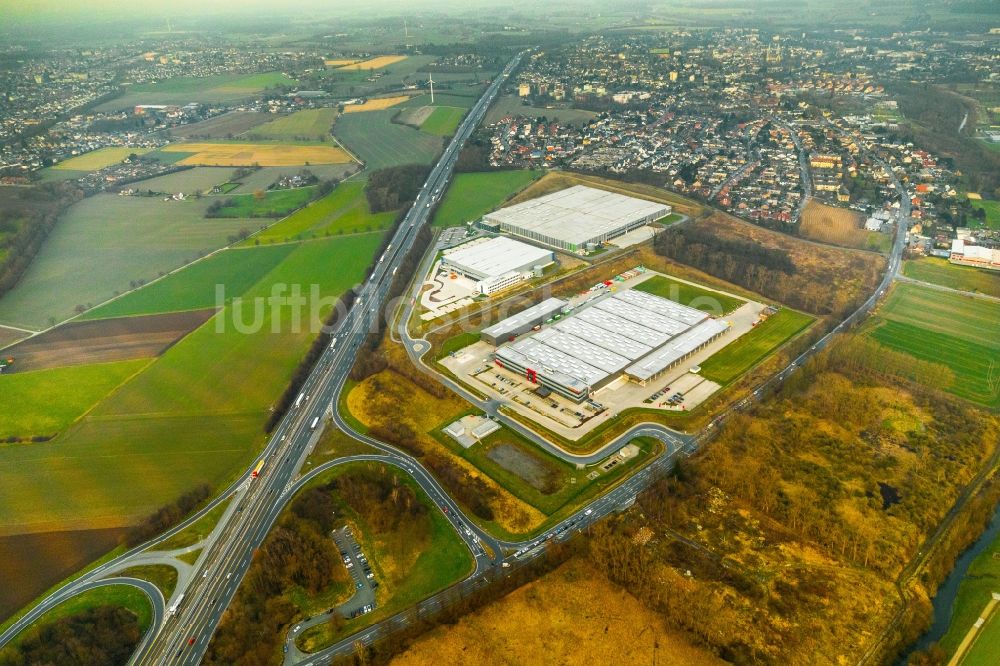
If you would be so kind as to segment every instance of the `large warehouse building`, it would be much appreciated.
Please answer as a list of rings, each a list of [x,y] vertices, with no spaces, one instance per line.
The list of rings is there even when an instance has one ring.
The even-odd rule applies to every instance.
[[[456,272],[476,282],[476,290],[485,296],[505,289],[532,275],[535,269],[551,264],[555,261],[554,252],[504,237],[496,237],[476,240],[445,251],[441,263],[442,269]]]
[[[496,363],[577,402],[585,400],[596,390],[625,375],[632,381],[643,384],[667,371],[726,332],[729,326],[726,322],[709,317],[706,313],[645,292],[627,290],[596,301],[590,306],[534,334],[498,347],[495,353]],[[514,330],[524,328],[505,326],[506,319],[493,327]],[[501,340],[503,336],[487,336],[484,329],[484,339]]]
[[[484,216],[482,224],[486,227],[573,252],[587,249],[589,245],[598,245],[667,216],[671,213],[671,206],[584,186],[574,186],[557,192],[492,212]]]

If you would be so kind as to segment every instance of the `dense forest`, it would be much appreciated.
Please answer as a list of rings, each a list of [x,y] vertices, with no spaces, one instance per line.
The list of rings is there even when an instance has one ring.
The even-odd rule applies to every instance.
[[[803,663],[857,661],[864,646],[857,636],[871,636],[890,626],[897,611],[906,606],[894,640],[905,642],[921,629],[929,611],[927,600],[947,566],[929,566],[924,576],[912,582],[907,602],[901,602],[895,581],[997,447],[997,417],[923,385],[947,374],[930,363],[914,368],[866,342],[841,341],[801,369],[773,400],[732,419],[700,456],[680,464],[672,477],[661,481],[639,499],[636,510],[597,527],[589,544],[591,558],[617,582],[697,643],[736,663]],[[979,533],[975,522],[959,524],[941,549],[950,558]]]
[[[417,164],[408,164],[380,169],[372,172],[365,187],[365,192],[371,212],[376,213],[398,209],[412,202],[416,197],[431,171],[429,166]]]
[[[659,255],[692,267],[800,310],[821,315],[845,315],[860,305],[874,289],[885,260],[877,255],[814,244],[743,222],[721,213],[716,213],[703,222],[668,228],[654,239],[654,251]]]
[[[8,648],[0,652],[0,666],[91,666],[99,664],[103,666],[116,666],[128,663],[141,637],[141,633],[137,617],[130,611],[122,607],[100,606],[63,618],[42,626],[38,632],[25,638],[16,648]]]

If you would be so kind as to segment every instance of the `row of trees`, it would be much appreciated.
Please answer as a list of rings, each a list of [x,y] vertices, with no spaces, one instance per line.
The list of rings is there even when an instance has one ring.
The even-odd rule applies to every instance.
[[[40,249],[45,239],[57,223],[59,215],[70,205],[83,197],[83,192],[66,183],[48,183],[28,188],[4,187],[0,199],[0,252],[4,257],[0,262],[0,297],[14,287],[20,279]]]
[[[125,544],[130,547],[143,543],[177,524],[196,507],[211,496],[212,491],[210,486],[206,483],[201,483],[178,498],[173,502],[161,508],[127,531],[125,537]]]
[[[399,209],[415,199],[430,172],[430,166],[415,164],[407,164],[380,169],[372,172],[365,187],[365,192],[370,210],[375,213]]]

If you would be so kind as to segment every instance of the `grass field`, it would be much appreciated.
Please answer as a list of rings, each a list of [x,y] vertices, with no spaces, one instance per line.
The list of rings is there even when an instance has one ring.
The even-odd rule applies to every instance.
[[[966,634],[983,611],[990,600],[993,592],[1000,592],[1000,535],[989,546],[973,560],[959,586],[958,592],[953,604],[950,624],[947,631],[937,643],[947,655],[952,655]],[[993,618],[984,628],[979,638],[970,650],[962,664],[988,665],[998,663],[996,656],[989,660],[980,659],[976,654],[990,645],[1000,645],[1000,624],[995,613]]]
[[[583,556],[579,556],[500,599],[462,616],[458,621],[435,627],[419,637],[403,652],[392,659],[393,666],[437,666],[441,664],[491,664],[499,662],[510,664],[683,664],[689,666],[713,666],[727,663],[693,644],[680,631],[670,628],[663,617],[613,583]]]
[[[655,275],[636,286],[635,289],[671,300],[693,308],[719,315],[730,312],[743,305],[745,301],[731,296],[659,275]]]
[[[295,112],[254,128],[250,134],[275,139],[292,140],[298,138],[319,139],[330,135],[332,127],[337,116],[337,110],[333,108],[321,108],[317,109],[307,109]]]
[[[229,219],[204,219],[204,213],[211,199],[166,202],[158,198],[122,197],[110,194],[97,194],[76,203],[65,212],[17,286],[0,299],[0,322],[27,328],[40,329],[72,316],[77,305],[96,305],[130,288],[130,284],[140,280],[149,281],[226,244],[229,238],[243,227],[254,227],[259,223]]]
[[[191,102],[213,103],[232,102],[252,97],[262,92],[269,87],[294,85],[295,81],[279,72],[267,72],[254,74],[223,74],[205,77],[177,77],[153,83],[132,85],[127,87],[124,95],[96,107],[97,111],[128,109],[140,104],[185,104]]]
[[[332,193],[245,241],[243,245],[251,245],[271,243],[344,234],[362,233],[388,228],[397,214],[393,211],[374,214],[370,212],[365,194],[363,181],[342,182]]]
[[[974,208],[982,209],[986,211],[986,216],[985,223],[981,226],[996,230],[1000,230],[1000,201],[994,200],[981,200],[971,202]],[[974,223],[970,220],[970,227]],[[975,223],[978,227],[978,222]]]
[[[701,376],[725,386],[775,350],[814,321],[812,317],[789,309],[781,309],[777,314],[773,315],[750,331],[732,342],[701,364]]]
[[[262,217],[275,218],[283,217],[307,204],[311,199],[315,191],[315,187],[302,187],[300,188],[265,191],[260,199],[256,194],[244,194],[227,197],[224,201],[225,205],[216,212],[216,217],[237,218],[258,218]]]
[[[487,114],[483,124],[489,124],[497,122],[506,115],[523,116],[531,118],[544,117],[551,121],[556,121],[568,124],[581,125],[598,116],[596,112],[570,108],[552,108],[534,107],[523,104],[523,100],[514,95],[499,96]]]
[[[339,69],[347,71],[357,71],[378,70],[383,69],[389,66],[406,60],[408,56],[402,55],[391,55],[387,56],[381,56],[358,62],[354,62],[342,65]]]
[[[63,430],[106,396],[118,386],[149,363],[148,359],[58,368],[28,372],[0,375],[4,405],[3,409],[4,417],[0,422],[0,438],[15,436],[24,438],[43,435],[51,436]]]
[[[475,173],[460,173],[455,176],[434,216],[433,226],[440,227],[457,226],[476,219],[489,212],[498,208],[508,199],[541,176],[541,172],[521,170]]]
[[[167,551],[191,546],[205,539],[213,531],[232,500],[232,496],[218,504],[202,517],[186,528],[157,545],[156,550]]]
[[[443,148],[443,138],[428,134],[407,126],[391,122],[393,116],[398,112],[394,109],[387,110],[345,114],[339,118],[334,128],[336,138],[363,161],[370,171],[394,165],[413,163],[430,164]]]
[[[178,573],[175,568],[167,565],[141,565],[129,568],[116,574],[116,576],[137,578],[151,582],[160,590],[165,600],[169,599],[176,585],[178,577]]]
[[[140,181],[129,186],[140,191],[151,191],[155,193],[167,193],[171,194],[182,193],[188,196],[201,192],[207,194],[216,186],[228,182],[233,175],[234,169],[223,167],[195,167]]]
[[[946,390],[956,395],[992,408],[1000,406],[1000,340],[996,333],[1000,328],[1000,304],[933,290],[909,284],[897,284],[866,333],[885,346],[923,360],[948,365],[955,374],[955,383]]]
[[[455,131],[465,114],[466,109],[462,108],[443,106],[437,106],[430,115],[421,125],[420,130],[436,136],[451,136]]]
[[[929,257],[916,260],[909,260],[904,263],[904,274],[914,279],[965,291],[976,292],[1000,297],[1000,272],[997,272],[952,264],[945,259]]]
[[[272,402],[279,396],[313,336],[307,321],[296,332],[289,305],[275,311],[261,306],[260,330],[241,334],[233,320],[237,317],[249,327],[255,318],[246,307],[240,317],[231,305],[219,316],[224,322],[222,333],[213,319],[180,341],[56,440],[29,446],[0,447],[0,523],[8,533],[129,525],[202,481],[218,487],[248,463],[251,454],[263,443],[262,426]],[[248,292],[263,306],[274,285],[299,284],[307,295],[312,284],[318,285],[320,295],[332,299],[359,281],[381,240],[377,234],[302,243]]]
[[[99,149],[77,156],[68,159],[53,166],[53,170],[67,170],[87,172],[95,171],[120,162],[131,154],[141,155],[149,152],[153,149],[147,148],[117,147],[108,147]]]
[[[116,606],[130,609],[137,617],[141,632],[149,627],[152,620],[152,606],[145,593],[137,588],[127,585],[110,585],[88,590],[65,601],[46,613],[27,629],[16,637],[10,645],[16,645],[36,632],[42,627],[63,618],[68,617],[99,606]],[[0,654],[0,662],[4,659],[7,647]]]
[[[401,96],[395,96],[371,98],[360,104],[345,105],[344,110],[345,114],[370,112],[384,110],[397,105],[410,99],[406,94]]]
[[[824,204],[813,199],[808,202],[803,211],[800,227],[801,235],[806,238],[849,247],[862,248],[866,247],[868,239],[868,232],[862,228],[863,219],[861,215],[854,211]]]
[[[178,164],[200,166],[301,166],[313,164],[335,164],[352,162],[351,158],[344,150],[334,145],[261,144],[248,143],[181,143],[164,146],[163,152],[177,152],[194,153],[177,162]]]
[[[227,299],[242,295],[259,280],[282,261],[294,248],[292,244],[248,249],[228,249],[177,271],[164,278],[85,313],[82,319],[95,319],[150,314],[215,307],[217,286],[222,285]]]

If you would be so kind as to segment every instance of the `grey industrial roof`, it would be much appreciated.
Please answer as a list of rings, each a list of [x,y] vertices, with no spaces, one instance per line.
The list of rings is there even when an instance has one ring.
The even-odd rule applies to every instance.
[[[553,327],[545,329],[534,336],[535,340],[572,356],[591,366],[595,367],[607,374],[614,373],[629,364],[629,359],[612,351],[565,332]]]
[[[502,337],[530,322],[540,318],[544,319],[551,314],[559,311],[566,305],[566,301],[554,297],[547,299],[516,314],[502,320],[493,325],[482,330],[483,333],[495,338]]]
[[[651,294],[626,290],[600,300],[552,326],[496,350],[497,359],[538,371],[540,376],[565,387],[578,391],[593,387],[621,370],[638,379],[645,380],[670,366],[727,328],[728,324],[710,318],[704,313]],[[512,319],[520,319],[518,323],[501,332],[497,337],[544,314],[527,317],[532,308],[497,325],[505,324]],[[548,299],[558,302],[557,310],[565,304],[557,299]]]
[[[582,390],[606,377],[607,373],[588,365],[569,355],[542,344],[529,337],[497,349],[496,356],[502,360],[510,360],[526,368],[532,368],[560,385],[576,388]]]
[[[505,223],[563,241],[579,245],[595,238],[620,231],[633,222],[646,218],[659,218],[669,214],[670,208],[662,204],[599,189],[578,185],[548,195],[533,199],[489,213],[484,217],[487,221],[499,224]]]
[[[629,303],[616,297],[612,297],[597,302],[592,307],[597,308],[652,329],[665,333],[669,336],[674,336],[689,328],[689,325],[665,315],[658,314],[643,307]]]
[[[691,326],[707,318],[707,314],[701,311],[661,297],[637,290],[624,290],[615,295],[617,299],[669,317]]]
[[[653,348],[662,344],[670,337],[665,333],[642,325],[597,308],[591,307],[575,313],[572,319],[583,321],[609,331],[615,331],[623,336]]]
[[[700,346],[728,328],[729,324],[722,320],[708,319],[672,339],[666,344],[655,352],[630,366],[626,370],[627,374],[642,381],[647,380],[689,354]]]
[[[552,263],[552,251],[543,249],[506,237],[496,237],[483,241],[474,241],[445,252],[443,262],[457,267],[461,270],[470,271],[486,277],[496,277],[534,265]]]
[[[608,349],[630,360],[634,360],[652,351],[652,347],[596,325],[588,323],[578,316],[566,318],[554,326],[560,330]]]

